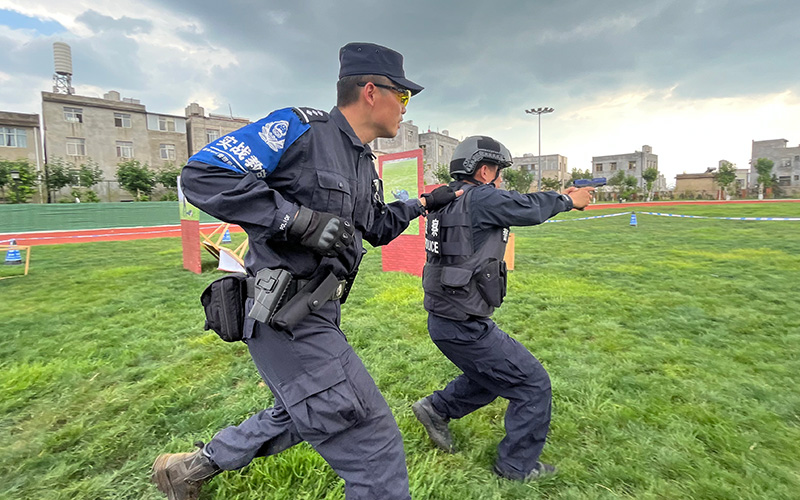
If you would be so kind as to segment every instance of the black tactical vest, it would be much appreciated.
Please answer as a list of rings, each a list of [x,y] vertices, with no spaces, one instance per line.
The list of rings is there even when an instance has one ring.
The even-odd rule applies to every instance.
[[[473,317],[490,317],[496,307],[500,306],[506,293],[506,265],[503,259],[509,232],[508,228],[498,227],[487,230],[490,234],[481,248],[473,249],[472,227],[469,206],[473,186],[467,184],[462,187],[466,193],[442,209],[431,213],[426,217],[425,244],[427,259],[423,272],[424,306],[428,312],[447,318],[460,321]]]

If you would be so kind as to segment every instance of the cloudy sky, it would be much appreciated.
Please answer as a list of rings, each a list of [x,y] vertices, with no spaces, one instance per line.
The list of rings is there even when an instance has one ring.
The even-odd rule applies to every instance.
[[[334,104],[338,48],[349,41],[372,41],[403,52],[407,76],[427,89],[411,100],[406,117],[425,131],[449,130],[456,139],[475,134],[490,135],[505,143],[515,156],[538,151],[536,118],[523,110],[547,105],[556,111],[542,117],[542,154],[564,154],[571,168],[590,169],[592,156],[628,153],[650,144],[670,185],[678,173],[702,172],[724,159],[747,168],[752,140],[783,138],[792,146],[800,144],[800,8],[796,0],[546,0],[437,2],[433,1],[299,0],[288,1],[128,0],[0,0],[0,110],[40,114],[40,91],[52,89],[53,60],[52,42],[64,41],[73,49],[73,84],[78,94],[99,97],[109,89],[142,101],[150,111],[181,115],[188,102],[199,102],[209,112],[232,114],[255,120],[282,106],[310,106],[328,110]]]

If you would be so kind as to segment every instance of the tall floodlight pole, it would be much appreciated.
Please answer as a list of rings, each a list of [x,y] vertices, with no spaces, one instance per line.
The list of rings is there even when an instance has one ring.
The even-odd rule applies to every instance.
[[[526,113],[538,115],[538,149],[539,147],[538,156],[537,181],[537,191],[541,191],[541,173],[542,169],[541,150],[541,115],[546,113],[550,113],[554,111],[554,108],[544,107],[538,108],[525,110]]]

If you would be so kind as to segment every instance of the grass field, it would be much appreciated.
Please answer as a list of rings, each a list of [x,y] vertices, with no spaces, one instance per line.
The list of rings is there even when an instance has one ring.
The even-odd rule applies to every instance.
[[[629,227],[627,216],[516,229],[516,270],[511,274],[509,297],[494,319],[529,348],[550,371],[554,394],[553,425],[542,459],[560,466],[560,475],[534,485],[497,480],[490,470],[503,429],[505,402],[500,400],[451,424],[460,452],[452,456],[436,451],[411,413],[410,403],[442,386],[458,373],[427,338],[419,278],[397,273],[380,273],[380,251],[370,251],[343,314],[343,328],[391,406],[403,434],[414,499],[797,499],[800,491],[800,222],[750,222],[674,219],[639,215],[639,227]],[[203,329],[198,293],[216,274],[209,258],[202,277],[182,270],[179,239],[159,239],[35,247],[30,276],[0,281],[0,499],[157,499],[159,494],[147,480],[151,461],[162,451],[189,451],[194,440],[203,439],[271,404],[271,396],[259,379],[244,346],[227,344]],[[344,499],[342,482],[312,449],[304,443],[278,456],[258,460],[243,470],[220,475],[205,487],[202,499]],[[649,211],[718,216],[799,216],[800,204],[779,203],[766,205],[651,207]],[[594,211],[559,215],[559,219],[602,214]]]

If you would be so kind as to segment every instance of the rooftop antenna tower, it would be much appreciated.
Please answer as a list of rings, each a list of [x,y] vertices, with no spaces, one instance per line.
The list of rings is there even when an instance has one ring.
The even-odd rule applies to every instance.
[[[72,95],[75,91],[71,84],[72,66],[71,49],[69,45],[63,42],[53,42],[55,68],[53,92]]]

